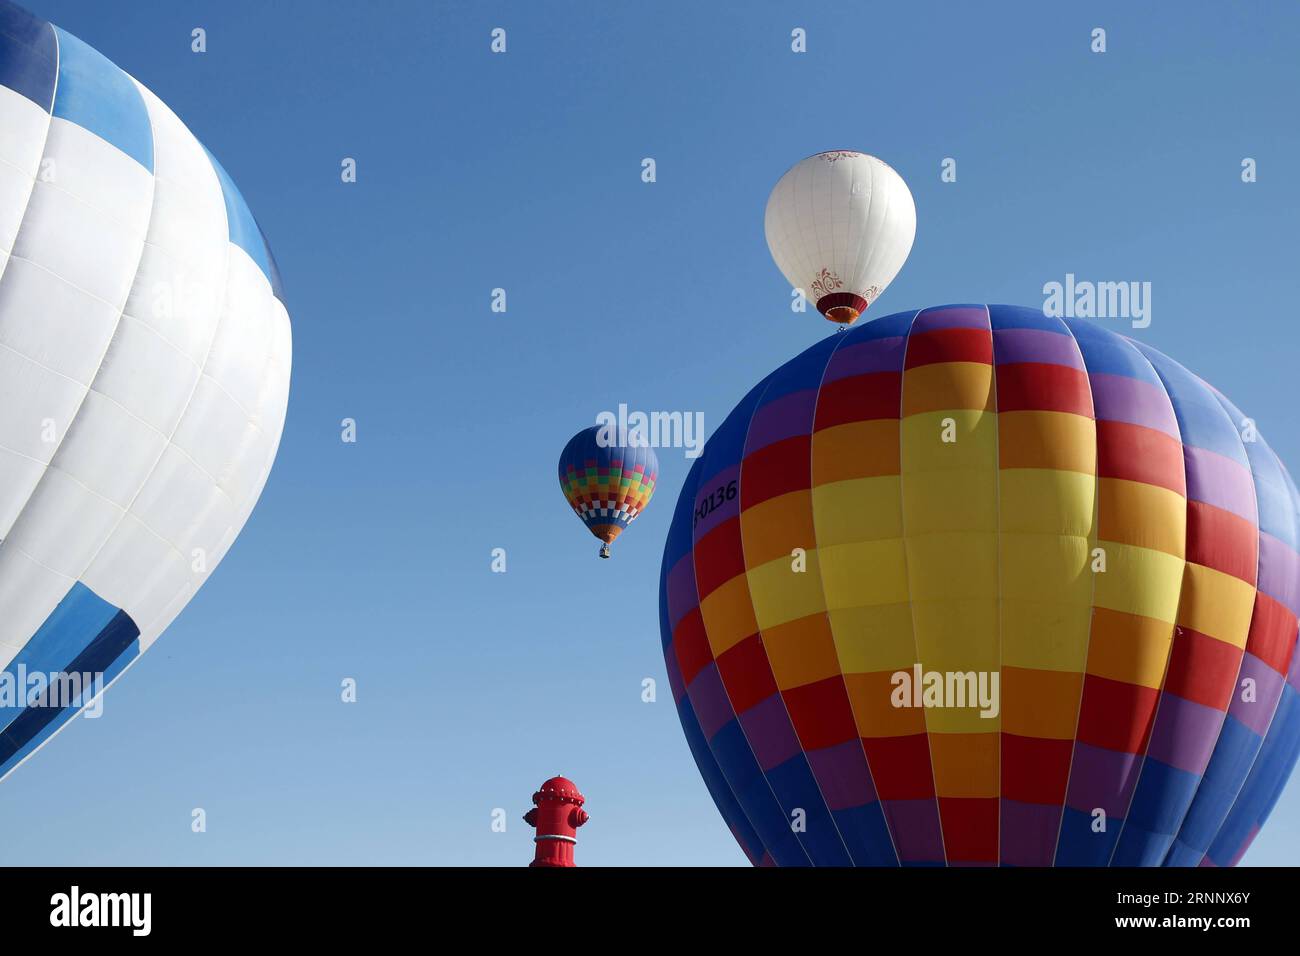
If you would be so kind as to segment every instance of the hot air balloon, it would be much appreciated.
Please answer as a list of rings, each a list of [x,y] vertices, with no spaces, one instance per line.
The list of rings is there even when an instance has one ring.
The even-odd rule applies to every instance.
[[[1269,814],[1300,751],[1300,671],[1295,653],[1300,592],[1300,496],[1281,462],[1245,416],[1224,396],[1160,352],[1098,326],[1010,306],[956,305],[891,315],[818,343],[764,378],[723,422],[691,469],[672,518],[660,583],[662,639],[667,669],[688,744],[717,807],[752,863],[785,865],[1233,865]],[[806,815],[802,833],[789,825],[797,810]]]
[[[603,558],[610,558],[610,545],[647,506],[653,493],[658,471],[658,461],[653,449],[642,443],[625,444],[606,426],[595,425],[581,431],[570,439],[560,456],[558,470],[561,490],[575,513],[593,535],[603,542],[598,555]]]
[[[223,559],[258,498],[274,459],[284,420],[290,377],[290,326],[275,265],[259,227],[227,174],[176,116],[152,93],[81,40],[0,0],[0,680],[21,688],[38,673],[51,682],[41,693],[0,703],[0,777],[35,751],[157,639]]]
[[[907,258],[915,237],[917,212],[907,184],[890,166],[873,156],[853,151],[839,150],[818,153],[798,163],[782,176],[767,201],[764,232],[772,257],[791,286],[802,290],[828,320],[847,325],[853,323],[893,280]]]

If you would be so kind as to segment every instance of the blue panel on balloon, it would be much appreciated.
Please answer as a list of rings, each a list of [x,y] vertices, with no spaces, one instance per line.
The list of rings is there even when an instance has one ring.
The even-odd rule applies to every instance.
[[[139,654],[139,630],[129,616],[78,581],[0,676],[0,776],[8,771],[53,734]],[[65,685],[49,686],[60,675],[90,675],[90,680],[72,687],[88,686],[90,693],[72,696]],[[33,680],[33,675],[42,675],[38,684]]]
[[[1103,832],[1094,832],[1094,817],[1090,814],[1066,806],[1063,814],[1061,830],[1054,865],[1064,867],[1104,867],[1109,865],[1120,830],[1124,823],[1123,818],[1111,818],[1106,823],[1107,829]]]
[[[272,287],[273,294],[283,302],[283,296],[278,268],[275,264],[264,236],[241,193],[218,160],[204,148],[221,185],[227,216],[229,237],[230,241],[246,252],[267,278]]]
[[[153,172],[153,141],[152,126],[142,97],[129,77],[101,54],[77,38],[56,27],[59,47],[59,71],[54,103],[54,115],[76,124],[98,136],[138,162],[149,172]]]
[[[862,806],[831,811],[835,823],[850,851],[855,866],[898,866],[898,859],[880,803],[875,801]]]
[[[781,764],[767,771],[766,776],[781,805],[789,814],[800,808],[805,812],[804,823],[806,830],[797,835],[817,866],[849,866],[852,862],[845,847],[844,842],[828,811],[805,755],[798,753]]]
[[[29,99],[48,113],[52,107],[58,67],[54,27],[16,6],[0,0],[0,84]]]

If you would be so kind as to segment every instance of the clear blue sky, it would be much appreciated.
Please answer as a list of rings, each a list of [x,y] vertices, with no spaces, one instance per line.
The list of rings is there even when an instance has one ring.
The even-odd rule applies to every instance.
[[[1152,281],[1153,325],[1136,334],[1213,382],[1250,414],[1293,472],[1300,468],[1296,403],[1300,125],[1294,121],[1300,7],[1291,3],[819,3],[401,2],[27,0],[32,11],[88,41],[159,94],[223,162],[257,214],[280,263],[295,334],[293,393],[280,457],[258,508],[221,569],[157,645],[109,692],[102,720],[76,722],[0,786],[0,864],[521,864],[531,857],[530,832],[520,819],[537,784],[557,771],[575,778],[590,800],[578,861],[589,864],[744,864],[699,780],[670,699],[659,644],[657,578],[666,525],[689,462],[665,449],[656,500],[605,561],[560,497],[554,463],[565,441],[604,408],[702,410],[710,432],[756,379],[830,330],[818,317],[790,315],[787,286],[767,254],[761,221],[768,190],[791,163],[822,148],[851,147],[881,156],[909,181],[920,222],[912,257],[872,314],[966,300],[1040,305],[1043,283],[1064,278]],[[1293,784],[1246,863],[1297,863],[1300,851],[1300,787]],[[508,30],[508,54],[489,53],[489,31]],[[640,702],[642,678],[660,680],[659,703]],[[358,444],[339,442],[341,418],[358,420]],[[342,678],[358,680],[359,703],[339,703]],[[340,183],[341,158],[357,158],[359,182]],[[791,54],[789,32],[807,28],[809,53]],[[1088,51],[1094,26],[1108,29],[1108,53]],[[491,288],[508,290],[507,314],[489,311]],[[490,573],[492,548],[507,548],[508,573]],[[1240,182],[1242,157],[1258,160],[1259,182]],[[207,810],[208,833],[190,833],[191,808]],[[207,29],[208,53],[189,52],[193,27]],[[958,160],[958,182],[939,182],[944,157]],[[507,833],[490,831],[493,807],[509,811]],[[641,183],[642,158],[657,160],[658,183]]]

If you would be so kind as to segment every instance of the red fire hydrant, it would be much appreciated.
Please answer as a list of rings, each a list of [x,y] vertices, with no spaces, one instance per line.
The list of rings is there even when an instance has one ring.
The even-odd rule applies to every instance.
[[[574,856],[577,828],[589,821],[589,815],[582,808],[585,799],[573,782],[562,776],[557,776],[547,780],[532,796],[534,807],[524,815],[525,822],[536,829],[534,859],[529,867],[575,867]]]

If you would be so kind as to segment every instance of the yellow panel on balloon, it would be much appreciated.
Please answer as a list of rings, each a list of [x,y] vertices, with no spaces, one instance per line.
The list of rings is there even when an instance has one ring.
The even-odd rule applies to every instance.
[[[1095,521],[1096,481],[1094,476],[1078,472],[1031,469],[1003,469],[998,476],[999,504],[999,528],[1002,533],[1021,532],[1066,534],[1087,537],[1092,534]]]
[[[1004,602],[1001,611],[1002,664],[1044,670],[1081,672],[1085,668],[1091,629],[1092,608],[1086,605],[1032,602]]]
[[[1105,551],[1105,571],[1095,571],[1094,601],[1095,606],[1174,623],[1177,612],[1182,582],[1184,561],[1179,557],[1157,550],[1135,547],[1103,540],[1097,546]]]
[[[1238,578],[1210,568],[1187,562],[1182,597],[1178,611],[1177,624],[1240,648],[1245,647],[1253,611],[1256,593],[1254,586]]]
[[[902,533],[900,477],[895,475],[863,478],[818,485],[812,489],[812,502],[818,546],[901,537]]]
[[[990,411],[994,410],[993,367],[986,363],[945,362],[915,367],[907,370],[904,376],[902,411],[903,417],[951,409],[965,409]]]
[[[978,704],[967,707],[926,708],[927,727],[932,734],[959,734],[996,735],[1000,728],[1001,720],[1000,712],[991,717],[983,717]],[[989,673],[996,673],[996,669]]]
[[[812,519],[810,491],[800,490],[781,495],[751,506],[740,513],[740,518],[744,557],[747,566],[760,565],[782,556],[789,557],[795,548],[810,549],[818,546]]]
[[[1161,551],[1182,558],[1185,554],[1187,500],[1183,496],[1169,489],[1147,483],[1111,478],[1101,478],[1098,489],[1099,535],[1100,539]]]
[[[787,555],[762,565],[748,569],[747,574],[754,613],[760,628],[768,628],[818,612],[825,612],[825,606],[816,549],[809,549],[801,560],[806,570],[796,572],[797,560]]]
[[[878,606],[830,609],[829,617],[842,671],[847,674],[910,668],[916,659],[916,649],[912,626],[912,608],[910,602]]]
[[[988,411],[944,410],[905,418],[901,425],[901,441],[902,445],[901,472],[909,477],[922,472],[959,472],[963,473],[986,472],[993,476],[997,470],[997,417]]]
[[[758,630],[746,576],[741,573],[717,588],[700,602],[700,610],[712,652],[715,658]]]
[[[1000,664],[999,621],[997,601],[979,600],[924,602],[913,600],[914,627],[917,643],[917,657],[926,670],[958,671],[977,670],[997,670]]]
[[[1086,608],[1092,604],[1091,543],[1085,537],[1067,537],[1050,534],[1005,533],[999,536],[1000,572],[1000,595],[1005,600],[1022,600],[1067,603]]]
[[[901,538],[885,540],[821,547],[818,552],[825,601],[828,608],[891,604],[908,601],[909,587],[905,549]]]
[[[985,598],[996,601],[999,593],[998,552],[995,534],[983,532],[961,532],[938,534],[913,535],[910,530],[906,542],[910,590],[913,600],[919,602],[953,599]]]
[[[936,533],[978,531],[993,534],[997,528],[996,472],[991,470],[957,473],[907,473],[903,480],[904,530],[907,537]]]

